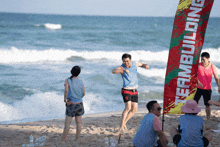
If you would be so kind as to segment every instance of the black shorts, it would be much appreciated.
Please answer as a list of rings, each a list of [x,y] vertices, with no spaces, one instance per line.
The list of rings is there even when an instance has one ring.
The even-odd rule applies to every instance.
[[[122,88],[121,92],[124,102],[125,103],[129,101],[138,103],[138,91],[135,89],[126,89]]]
[[[181,134],[176,134],[173,138],[173,143],[177,146],[181,139]],[[202,140],[203,140],[204,147],[208,147],[209,143],[209,142],[207,138],[203,136]]]
[[[211,101],[211,96],[212,92],[211,88],[210,90],[201,89],[197,88],[197,89],[194,99],[197,103],[197,105],[202,95],[203,97],[205,107],[206,106],[210,106],[208,102],[210,99]]]
[[[73,117],[78,116],[82,116],[84,113],[84,108],[83,103],[79,103],[77,104],[72,104],[68,106],[66,106],[66,113],[64,113],[68,116]]]

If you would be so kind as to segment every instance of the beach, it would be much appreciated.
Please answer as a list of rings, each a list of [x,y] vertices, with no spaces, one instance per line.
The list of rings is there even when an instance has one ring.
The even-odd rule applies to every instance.
[[[112,136],[116,140],[118,141],[120,133],[119,129],[119,125],[121,120],[121,115],[122,111],[112,111],[114,112],[100,113],[87,115],[83,115],[82,124],[81,139],[76,142],[75,137],[76,128],[74,118],[71,124],[70,130],[64,145],[61,141],[64,125],[64,118],[60,119],[54,119],[41,121],[31,122],[12,124],[0,124],[0,134],[1,138],[0,145],[2,147],[14,147],[29,143],[29,136],[33,135],[34,139],[41,136],[45,135],[47,138],[46,142],[43,146],[54,147],[60,147],[64,146],[71,147],[89,147],[87,146],[96,147],[104,147],[104,140],[106,136],[108,137]],[[128,130],[123,132],[121,136],[120,143],[116,145],[119,147],[132,147],[132,140],[138,129],[140,122],[143,118],[148,112],[146,108],[139,108],[139,109],[132,118],[128,121],[127,126]],[[205,110],[203,105],[201,104],[202,102],[200,100],[199,106],[203,109],[198,115],[204,118],[204,134],[206,134],[213,130],[218,130],[218,124],[220,121],[220,112],[218,112],[218,107],[212,106],[211,120],[208,121],[205,117]],[[165,115],[164,132],[168,139],[170,143],[172,143],[172,139],[170,135],[170,130],[173,125],[177,126],[179,122],[177,118],[181,115]],[[210,143],[209,147],[220,147],[220,143],[219,139],[220,137],[220,133],[213,133],[213,138]],[[160,120],[163,118],[160,116]]]
[[[115,140],[118,140],[120,132],[119,129],[121,118],[121,114],[124,108],[124,103],[121,94],[121,90],[123,82],[120,74],[112,74],[112,70],[118,67],[122,64],[121,56],[125,53],[132,54],[132,61],[148,64],[150,66],[147,70],[140,68],[137,69],[139,99],[138,97],[139,109],[127,124],[128,130],[121,135],[121,141],[118,146],[125,147],[132,146],[132,140],[137,130],[144,115],[148,113],[145,107],[146,103],[152,100],[156,100],[163,106],[163,100],[165,77],[174,19],[173,17],[138,17],[92,16],[58,15],[40,14],[0,13],[0,49],[0,71],[1,76],[0,81],[0,147],[14,147],[29,143],[29,136],[33,135],[34,139],[44,135],[47,137],[45,146],[57,147],[64,146],[60,141],[63,133],[65,114],[65,105],[63,101],[64,83],[65,79],[71,76],[70,71],[73,66],[80,66],[82,70],[79,77],[84,83],[86,94],[83,98],[83,103],[85,110],[82,121],[82,127],[81,140],[77,142],[74,141],[76,128],[74,120],[71,125],[70,131],[67,137],[65,145],[71,147],[104,146],[104,138],[112,135]],[[211,56],[210,60],[216,67],[219,75],[220,72],[220,46],[219,42],[220,34],[220,29],[217,27],[220,21],[220,17],[209,19],[202,52],[209,52]],[[210,121],[205,120],[205,133],[217,128],[217,124],[220,122],[218,113],[219,107],[212,110],[212,117]],[[164,131],[171,143],[172,141],[169,132],[171,125],[178,125],[178,115],[165,115]],[[212,83],[212,95],[217,95],[218,97],[211,97],[215,101],[219,99],[217,86],[213,76]],[[211,143],[213,147],[218,147],[218,142],[219,134],[213,133],[214,138]],[[199,115],[205,118],[204,105],[199,105],[203,110]]]
[[[86,90],[86,94],[83,100],[85,108],[85,115],[124,110],[124,105],[121,93],[123,82],[120,74],[112,74],[112,70],[118,67],[122,64],[121,56],[125,53],[129,53],[132,57],[132,61],[148,64],[150,67],[146,70],[142,68],[137,68],[138,81],[139,105],[144,106],[149,100],[156,100],[161,104],[163,100],[165,77],[174,19],[173,17],[119,17],[97,16],[72,16],[54,15],[34,14],[0,13],[0,29],[4,32],[0,34],[0,73],[2,78],[0,78],[0,124],[5,124],[29,122],[65,118],[64,114],[65,106],[63,102],[64,83],[65,79],[71,76],[70,69],[76,65],[81,67],[81,72],[79,77],[83,82]],[[210,61],[216,66],[218,73],[220,73],[220,48],[218,38],[220,38],[220,29],[218,29],[219,18],[210,18],[205,37],[205,40],[202,51],[211,53]],[[213,76],[212,84],[213,88],[212,94],[217,95],[217,86]],[[55,30],[54,26],[58,26]]]

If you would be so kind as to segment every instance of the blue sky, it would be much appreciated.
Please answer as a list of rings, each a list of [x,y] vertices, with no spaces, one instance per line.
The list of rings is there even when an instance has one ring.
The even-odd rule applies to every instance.
[[[59,14],[80,15],[97,15],[120,16],[174,16],[176,11],[179,0],[1,0],[0,5],[0,12],[8,12],[31,13],[55,14]],[[220,0],[215,0],[211,13],[211,17],[220,17]]]

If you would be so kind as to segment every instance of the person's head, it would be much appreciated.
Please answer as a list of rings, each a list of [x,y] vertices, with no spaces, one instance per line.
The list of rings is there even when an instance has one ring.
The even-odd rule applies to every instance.
[[[127,69],[128,68],[131,66],[131,55],[126,53],[122,55],[122,59],[123,63]]]
[[[71,75],[71,79],[73,77],[76,77],[80,74],[81,70],[79,66],[74,66],[71,71],[72,76]]]
[[[194,100],[187,100],[185,106],[184,104],[181,108],[182,112],[186,113],[187,114],[194,115],[198,114],[201,110],[202,109],[197,106],[197,102]]]
[[[149,113],[153,113],[155,115],[159,117],[161,114],[161,109],[162,109],[159,104],[158,104],[156,100],[155,100],[148,102],[146,106],[149,112]]]
[[[209,53],[207,52],[203,52],[201,55],[201,60],[202,64],[208,64],[210,57]]]

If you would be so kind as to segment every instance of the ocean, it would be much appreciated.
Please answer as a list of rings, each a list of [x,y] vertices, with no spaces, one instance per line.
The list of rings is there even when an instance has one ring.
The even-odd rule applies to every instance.
[[[32,14],[0,13],[0,118],[0,124],[22,122],[37,121],[49,119],[65,118],[64,89],[64,83],[65,79],[71,76],[70,71],[73,66],[78,65],[82,69],[79,78],[83,80],[85,86],[86,94],[83,99],[85,110],[85,114],[100,113],[120,110],[124,110],[124,103],[120,92],[122,87],[122,79],[120,74],[112,74],[112,70],[122,64],[121,57],[123,53],[130,53],[133,61],[149,64],[150,68],[146,70],[138,67],[139,89],[139,106],[144,107],[149,100],[156,99],[162,104],[163,100],[164,82],[169,49],[174,19],[174,17],[133,17],[87,16],[54,15]],[[217,68],[220,75],[220,18],[210,18],[206,32],[203,50],[209,52],[211,56],[210,60]],[[213,77],[213,95],[217,95],[217,86]]]

